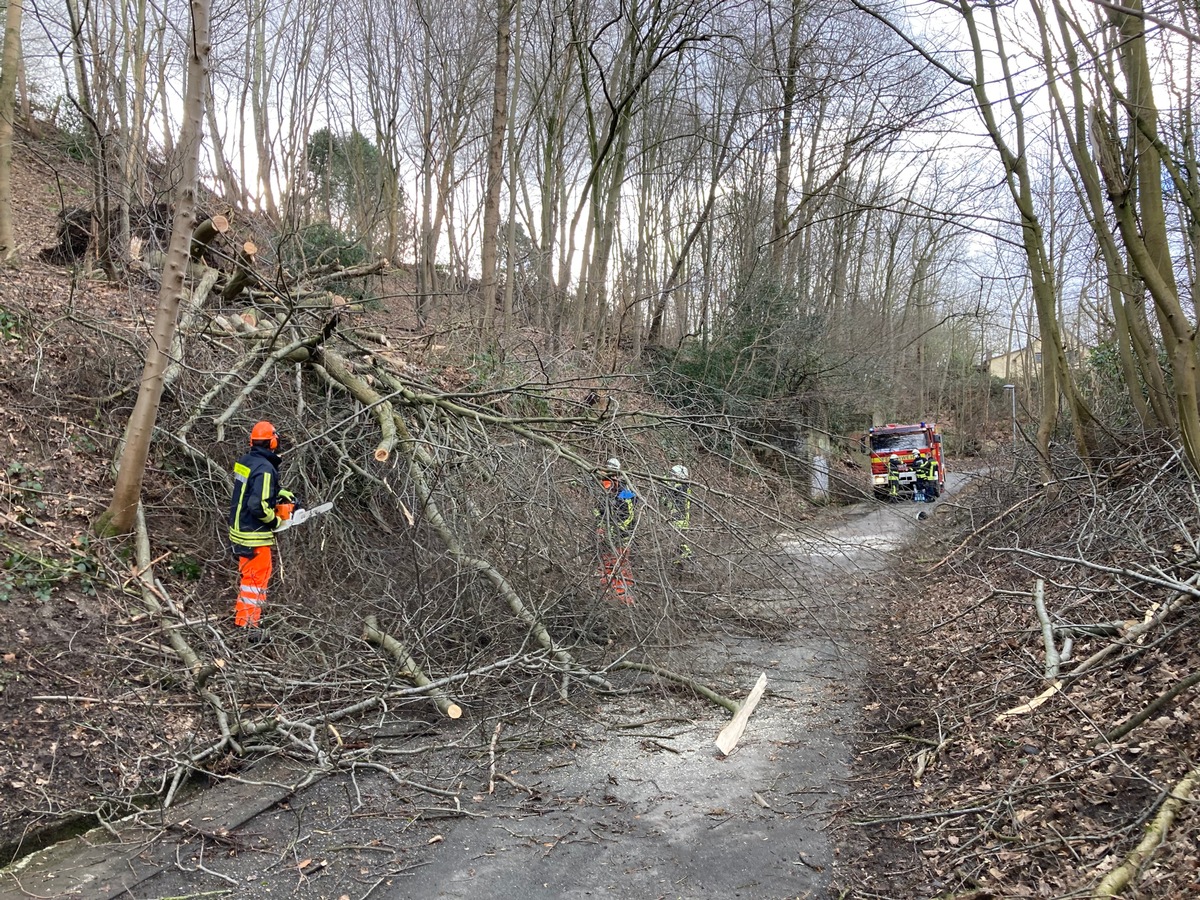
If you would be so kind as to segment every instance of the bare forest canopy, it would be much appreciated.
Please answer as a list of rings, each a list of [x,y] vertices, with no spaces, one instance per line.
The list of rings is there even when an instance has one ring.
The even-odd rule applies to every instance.
[[[1177,435],[1193,465],[1200,461],[1194,346],[1197,201],[1192,110],[1194,11],[1042,1],[1010,7],[951,4],[652,3],[260,2],[221,5],[69,0],[18,15],[4,81],[17,121],[30,131],[50,119],[92,170],[89,198],[62,204],[92,211],[98,264],[115,276],[177,185],[189,39],[198,13],[212,21],[198,93],[205,206],[249,239],[250,219],[271,225],[254,236],[273,259],[359,263],[382,258],[413,277],[391,302],[409,304],[420,326],[465,328],[488,348],[525,326],[552,334],[560,347],[623,348],[702,373],[706,397],[745,383],[750,402],[785,403],[787,416],[846,433],[874,417],[956,421],[970,445],[1000,384],[1015,382],[1047,475],[1056,429],[1063,428],[1085,460],[1101,456],[1119,434],[1144,429]],[[16,246],[0,226],[5,254]]]

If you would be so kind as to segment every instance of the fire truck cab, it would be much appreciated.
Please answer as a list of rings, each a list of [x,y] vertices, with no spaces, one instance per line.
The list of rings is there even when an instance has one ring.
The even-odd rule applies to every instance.
[[[940,494],[945,482],[945,468],[942,450],[942,437],[938,424],[922,422],[915,424],[888,424],[870,428],[865,438],[869,450],[872,486],[877,497],[884,498],[889,497],[888,468],[890,456],[897,455],[900,463],[900,489],[907,497],[912,495],[916,479],[916,462],[921,451],[931,456],[936,461],[936,493]]]

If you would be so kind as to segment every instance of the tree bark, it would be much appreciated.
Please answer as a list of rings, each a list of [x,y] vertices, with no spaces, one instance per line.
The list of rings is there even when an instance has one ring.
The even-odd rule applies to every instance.
[[[172,232],[151,337],[137,399],[127,427],[114,496],[108,508],[96,522],[99,533],[126,533],[132,529],[140,498],[141,485],[162,391],[176,324],[176,318],[184,290],[184,277],[188,262],[198,176],[198,166],[204,114],[204,100],[210,53],[210,0],[190,0],[191,25],[184,113],[179,142],[180,158]]]
[[[6,26],[3,43],[3,57],[0,66],[0,263],[11,264],[17,260],[17,254],[12,217],[12,156],[16,85],[21,60],[20,33],[24,0],[8,0]]]
[[[508,115],[508,68],[510,44],[510,25],[512,6],[511,0],[498,0],[497,7],[498,14],[496,56],[494,71],[493,110],[492,127],[487,162],[487,170],[483,217],[483,230],[481,246],[480,335],[491,332],[495,314],[495,304],[497,284],[497,255],[500,191],[503,175],[503,151]]]

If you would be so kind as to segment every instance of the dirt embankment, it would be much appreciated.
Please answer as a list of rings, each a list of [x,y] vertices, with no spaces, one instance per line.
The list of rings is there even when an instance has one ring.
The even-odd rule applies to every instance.
[[[1038,485],[998,474],[946,507],[945,525],[908,549],[880,628],[870,635],[873,644],[864,737],[857,746],[854,788],[844,821],[843,883],[860,897],[1081,897],[1113,890],[1137,897],[1178,898],[1200,895],[1200,821],[1193,804],[1172,804],[1169,793],[1186,784],[1200,752],[1195,689],[1187,677],[1200,667],[1195,641],[1198,557],[1194,543],[1198,513],[1190,477],[1170,450],[1116,460],[1104,471],[1056,486],[1054,497]],[[1154,828],[1161,833],[1161,847],[1121,873],[1127,887],[1107,883]],[[1037,611],[1039,582],[1044,618]]]

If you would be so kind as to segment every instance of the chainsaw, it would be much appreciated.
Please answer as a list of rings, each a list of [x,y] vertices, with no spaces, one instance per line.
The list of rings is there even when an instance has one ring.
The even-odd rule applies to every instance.
[[[333,506],[333,502],[326,502],[313,507],[297,509],[292,514],[290,518],[282,522],[279,527],[275,529],[276,533],[302,524],[308,520],[316,516],[332,510]]]

